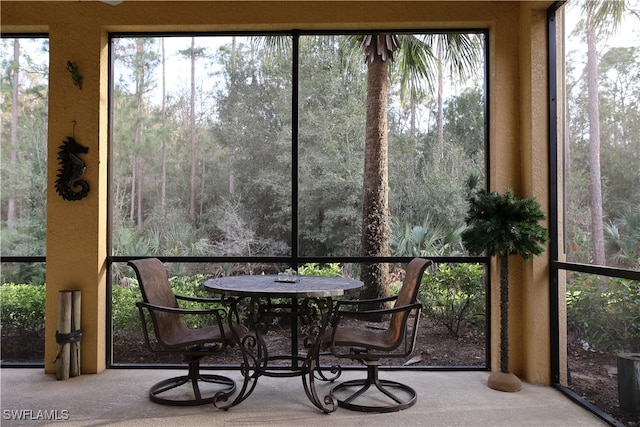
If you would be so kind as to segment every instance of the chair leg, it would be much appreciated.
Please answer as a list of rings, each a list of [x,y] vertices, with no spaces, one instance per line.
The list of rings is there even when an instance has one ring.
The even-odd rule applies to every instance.
[[[332,388],[330,393],[338,402],[338,406],[351,410],[367,412],[377,412],[382,413],[399,411],[411,407],[417,401],[417,394],[414,389],[404,384],[395,381],[385,380],[380,380],[378,375],[379,369],[378,364],[367,364],[367,378],[347,381],[341,383]],[[387,405],[369,405],[352,403],[364,394],[372,385],[395,403]],[[345,398],[341,399],[335,394],[339,391],[353,387],[361,387]],[[391,392],[390,390],[399,391],[407,397],[403,399]]]
[[[152,386],[149,391],[150,400],[156,403],[174,406],[193,406],[213,403],[219,393],[224,393],[230,395],[234,393],[236,386],[235,381],[225,376],[210,374],[200,374],[200,357],[187,358],[189,365],[188,374],[167,379],[159,382]],[[203,397],[200,388],[200,382],[211,383],[221,385],[221,388],[209,393],[214,395]],[[193,397],[186,397],[190,392],[177,393],[172,396],[160,396],[169,391],[173,390],[184,385],[189,382],[191,383],[192,392]]]

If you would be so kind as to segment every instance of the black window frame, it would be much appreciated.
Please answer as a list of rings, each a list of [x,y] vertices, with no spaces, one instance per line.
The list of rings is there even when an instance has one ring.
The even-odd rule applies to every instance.
[[[561,384],[561,371],[560,367],[561,357],[560,339],[567,333],[561,334],[560,326],[564,323],[560,321],[560,271],[584,273],[608,277],[640,281],[640,271],[602,266],[560,261],[560,245],[563,238],[560,234],[560,210],[564,211],[564,205],[559,204],[559,197],[564,197],[564,182],[558,182],[558,171],[560,167],[564,167],[564,159],[560,159],[558,155],[560,146],[567,142],[559,140],[558,105],[564,100],[559,98],[558,65],[558,52],[557,48],[558,26],[558,11],[567,4],[567,0],[555,1],[547,10],[548,68],[548,101],[549,105],[548,122],[549,136],[549,232],[550,238],[549,265],[549,293],[550,319],[551,377],[552,385],[573,401],[590,411],[612,426],[620,423],[575,393],[569,388]]]
[[[291,256],[188,256],[184,257],[168,256],[157,256],[162,262],[199,263],[255,263],[284,264],[294,268],[307,263],[350,263],[354,264],[373,263],[408,263],[413,257],[313,256],[300,256],[298,245],[298,172],[298,81],[299,37],[311,35],[351,35],[368,34],[380,32],[406,34],[412,33],[427,34],[458,33],[474,33],[484,35],[484,100],[485,179],[486,187],[490,189],[490,142],[489,138],[490,108],[489,84],[490,68],[489,56],[490,36],[487,28],[414,29],[333,30],[249,31],[211,32],[115,32],[109,34],[109,74],[110,78],[109,105],[109,129],[111,141],[112,130],[113,55],[111,47],[113,38],[136,37],[251,36],[292,36],[292,50],[292,171]],[[487,273],[485,300],[486,313],[485,322],[485,360],[483,366],[465,367],[412,367],[424,370],[490,370],[491,356],[490,352],[491,332],[489,327],[490,321],[491,276],[489,267],[490,257],[483,256],[432,257],[428,258],[437,263],[479,263],[485,265]],[[113,256],[112,240],[111,181],[112,172],[110,167],[108,173],[108,201],[107,264],[110,273],[112,263],[124,263],[141,256]],[[112,340],[112,274],[107,275],[107,363],[109,367],[126,367],[127,365],[113,363]],[[113,145],[109,143],[109,158],[113,158]]]

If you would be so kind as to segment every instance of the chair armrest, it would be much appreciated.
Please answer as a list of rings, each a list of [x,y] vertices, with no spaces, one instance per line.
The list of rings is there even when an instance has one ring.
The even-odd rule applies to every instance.
[[[226,311],[218,308],[214,309],[189,309],[177,308],[162,306],[157,305],[140,301],[135,304],[140,308],[146,308],[150,310],[160,311],[165,312],[177,314],[190,314],[199,315],[212,314],[217,316],[226,317]]]
[[[380,317],[380,315],[392,314],[398,312],[410,311],[416,309],[422,309],[422,303],[418,302],[404,306],[385,309],[367,310],[360,311],[342,310],[338,310],[336,313],[336,321],[343,317]],[[334,327],[338,325],[336,324]]]
[[[193,302],[210,303],[223,303],[223,299],[221,298],[196,297],[192,296],[187,296],[178,294],[174,294],[176,298],[176,299],[180,300]]]
[[[353,307],[369,304],[388,302],[394,301],[397,299],[397,295],[388,297],[375,299],[369,299],[347,300],[338,300],[335,307],[336,310],[339,310],[341,306],[355,306]]]

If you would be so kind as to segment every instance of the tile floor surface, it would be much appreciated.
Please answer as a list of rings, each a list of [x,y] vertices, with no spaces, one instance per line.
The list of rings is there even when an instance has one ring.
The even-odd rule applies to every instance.
[[[498,392],[486,386],[487,372],[382,371],[380,376],[409,384],[418,391],[418,401],[413,407],[399,412],[382,414],[357,412],[339,408],[333,414],[323,414],[308,401],[301,380],[297,378],[277,378],[261,377],[252,395],[239,405],[227,411],[218,410],[211,405],[191,407],[174,407],[155,404],[148,399],[147,392],[151,385],[163,379],[182,374],[178,370],[122,369],[109,369],[99,374],[81,376],[58,382],[54,375],[46,375],[42,369],[4,368],[0,370],[2,426],[42,426],[46,425],[73,426],[283,426],[438,426],[599,426],[607,425],[594,415],[576,404],[551,387],[523,384],[523,389],[515,393]],[[365,372],[345,371],[341,379],[359,378]],[[327,393],[331,385],[319,382],[318,391],[323,395]],[[219,371],[224,374],[240,381],[240,374],[234,371]]]

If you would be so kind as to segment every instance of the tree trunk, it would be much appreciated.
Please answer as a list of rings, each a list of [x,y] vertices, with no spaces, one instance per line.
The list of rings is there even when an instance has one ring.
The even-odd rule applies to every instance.
[[[135,204],[136,184],[137,178],[136,173],[137,155],[133,153],[131,164],[131,187],[129,201],[130,201],[129,218],[130,222],[134,222],[135,216],[135,210],[136,202]]]
[[[508,255],[502,255],[500,258],[500,336],[500,368],[502,373],[509,373],[509,338],[508,321],[509,299]]]
[[[204,212],[205,195],[206,189],[205,182],[206,184],[206,162],[202,161],[201,178],[200,194],[199,201],[199,215],[201,216]]]
[[[387,130],[388,64],[377,56],[371,61],[367,61],[368,67],[365,159],[363,185],[363,210],[361,244],[361,255],[366,256],[389,256],[389,244],[390,234],[388,204],[388,153]],[[362,265],[361,278],[365,284],[363,298],[381,298],[389,295],[388,275],[389,271],[387,262],[380,264],[366,264]]]
[[[442,169],[443,166],[444,152],[444,75],[443,66],[444,68],[443,60],[444,54],[443,49],[444,49],[442,40],[438,39],[437,48],[437,71],[438,77],[437,100],[437,140],[440,153],[438,161]]]
[[[144,160],[138,156],[136,164],[137,186],[136,196],[137,214],[137,225],[141,230],[144,224],[143,205],[144,179]]]
[[[189,209],[189,218],[191,222],[195,221],[195,191],[196,165],[197,161],[196,156],[196,145],[195,112],[195,38],[192,36],[191,45],[191,82],[190,105],[190,130],[191,152],[190,190]]]
[[[136,103],[136,111],[134,137],[134,145],[138,150],[142,143],[142,120],[144,108],[143,96],[145,85],[145,80],[144,45],[141,39],[137,41],[136,58],[136,91],[135,95]],[[142,208],[143,178],[142,172],[143,166],[143,158],[134,153],[132,165],[133,170],[132,191],[132,201],[131,216],[133,221],[135,215],[137,227],[143,228],[143,206]]]
[[[589,136],[590,141],[589,148],[589,170],[590,182],[589,186],[593,261],[596,265],[606,265],[603,230],[602,193],[600,158],[600,133],[598,89],[597,50],[595,30],[592,24],[588,24],[587,33],[587,44],[588,48],[587,57],[588,94]]]
[[[11,146],[10,150],[9,167],[12,170],[16,170],[17,166],[18,126],[19,100],[19,80],[20,68],[19,64],[20,54],[20,43],[18,38],[16,38],[13,45],[14,49],[14,65],[12,71],[12,94],[11,117],[11,129],[10,140]],[[13,194],[13,192],[9,192],[10,196],[7,202],[7,219],[6,223],[9,230],[16,229],[16,199]]]
[[[231,153],[231,160],[229,163],[229,182],[228,180],[229,195],[233,196],[235,193],[235,181],[234,160],[232,160],[236,158],[236,150],[237,152],[236,144],[231,144],[231,147],[229,149]],[[238,54],[237,47],[237,40],[234,35],[232,38],[231,50],[232,50],[230,67],[231,67],[230,77],[231,83],[231,87],[235,86],[235,82],[237,74],[237,58]]]
[[[164,38],[161,39],[162,59],[162,119],[163,117],[161,135],[162,140],[161,153],[161,210],[162,214],[165,214],[166,208],[166,139],[167,137],[164,128],[166,121],[166,62]]]

